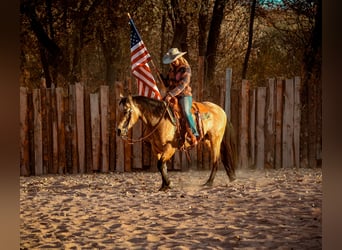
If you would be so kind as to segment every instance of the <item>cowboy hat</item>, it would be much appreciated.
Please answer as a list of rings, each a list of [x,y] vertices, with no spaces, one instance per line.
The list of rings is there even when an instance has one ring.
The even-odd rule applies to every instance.
[[[182,52],[177,49],[179,48],[172,48],[164,55],[163,59],[163,63],[165,64],[169,64],[171,63],[180,57],[187,53],[188,52]]]

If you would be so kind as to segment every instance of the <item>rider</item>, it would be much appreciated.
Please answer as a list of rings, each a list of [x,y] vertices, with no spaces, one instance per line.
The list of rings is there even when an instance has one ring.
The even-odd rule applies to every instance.
[[[177,97],[179,103],[187,119],[186,119],[190,128],[191,145],[196,145],[200,135],[197,130],[196,125],[192,116],[191,110],[192,104],[192,94],[190,85],[191,73],[191,69],[189,64],[183,56],[186,52],[181,52],[176,48],[172,48],[164,55],[163,60],[163,64],[170,64],[170,68],[167,76],[165,77],[161,75],[165,86],[169,89],[164,98],[168,103],[172,97]]]

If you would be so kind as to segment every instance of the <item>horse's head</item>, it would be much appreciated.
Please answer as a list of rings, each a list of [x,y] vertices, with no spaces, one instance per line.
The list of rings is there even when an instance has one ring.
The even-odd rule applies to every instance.
[[[134,104],[133,98],[130,94],[128,97],[122,97],[119,103],[120,116],[117,128],[117,132],[118,136],[124,137],[127,136],[128,130],[138,121],[140,113],[138,109]]]

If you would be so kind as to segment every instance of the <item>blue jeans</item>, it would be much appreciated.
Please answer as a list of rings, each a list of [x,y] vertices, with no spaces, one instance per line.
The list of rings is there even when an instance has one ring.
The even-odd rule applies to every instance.
[[[181,106],[186,117],[190,128],[194,136],[198,137],[199,135],[198,131],[197,130],[196,125],[192,116],[191,110],[192,104],[192,96],[183,96],[179,97],[179,103]]]

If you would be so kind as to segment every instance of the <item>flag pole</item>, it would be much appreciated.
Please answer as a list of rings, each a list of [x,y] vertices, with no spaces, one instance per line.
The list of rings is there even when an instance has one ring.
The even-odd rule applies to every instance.
[[[152,55],[151,58],[151,62],[150,60],[152,67],[156,73],[157,77],[159,82],[162,86],[164,89],[164,84],[162,79],[161,78],[159,69],[158,69],[154,63],[153,58],[152,60]],[[131,19],[131,17],[129,13],[127,13],[128,18]]]

